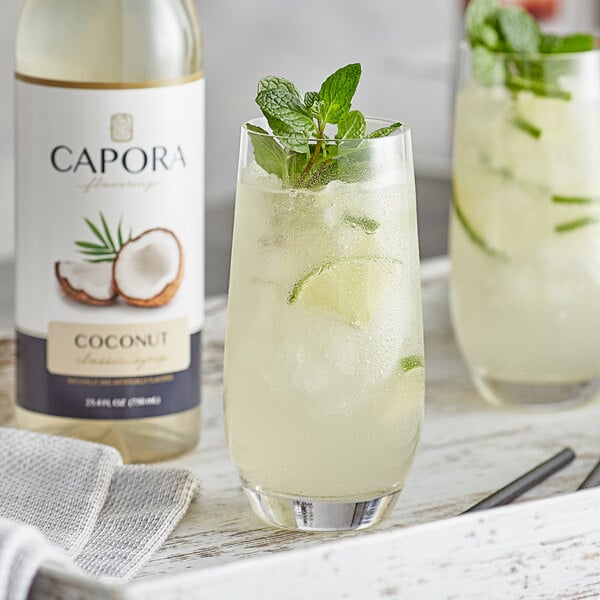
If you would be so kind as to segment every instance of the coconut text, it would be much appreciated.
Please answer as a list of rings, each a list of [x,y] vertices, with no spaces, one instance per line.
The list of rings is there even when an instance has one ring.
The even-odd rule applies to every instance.
[[[153,333],[147,333],[143,335],[135,334],[124,334],[120,335],[112,334],[106,335],[94,334],[88,335],[81,333],[77,334],[74,338],[74,343],[77,348],[97,350],[105,348],[111,350],[149,348],[153,348],[167,345],[167,331],[160,331]]]

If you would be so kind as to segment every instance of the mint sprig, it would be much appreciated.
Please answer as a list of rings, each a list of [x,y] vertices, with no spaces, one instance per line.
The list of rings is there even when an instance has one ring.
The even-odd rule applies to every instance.
[[[338,69],[324,81],[318,92],[310,91],[304,94],[289,80],[276,76],[265,77],[259,81],[256,101],[266,119],[274,137],[265,130],[252,124],[246,124],[254,151],[254,157],[259,167],[281,179],[285,187],[312,188],[324,185],[333,180],[353,181],[365,176],[365,166],[368,162],[361,139],[388,136],[402,126],[399,122],[366,135],[366,119],[359,110],[351,110],[351,104],[360,80],[362,70],[360,64],[354,63]],[[333,125],[338,127],[334,136],[325,132]]]
[[[481,85],[488,86],[503,84],[515,94],[521,91],[528,91],[538,96],[560,99],[566,101],[571,100],[571,94],[560,87],[559,78],[570,68],[567,60],[563,64],[544,62],[544,55],[591,51],[597,46],[592,34],[575,34],[564,36],[543,33],[537,21],[523,8],[514,6],[502,7],[497,0],[471,0],[465,15],[465,25],[468,39],[473,50],[472,57],[473,76]]]

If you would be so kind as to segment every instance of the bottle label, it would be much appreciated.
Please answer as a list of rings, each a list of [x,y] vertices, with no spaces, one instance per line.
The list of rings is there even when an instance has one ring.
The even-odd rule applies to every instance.
[[[199,75],[177,83],[122,86],[115,84],[79,84],[43,81],[16,75],[16,210],[17,216],[16,323],[18,348],[17,403],[25,409],[56,416],[96,419],[144,418],[182,412],[200,403],[200,346],[203,321],[204,209],[204,81]]]

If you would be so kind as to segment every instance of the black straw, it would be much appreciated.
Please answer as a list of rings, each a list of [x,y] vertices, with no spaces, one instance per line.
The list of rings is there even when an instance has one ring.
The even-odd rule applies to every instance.
[[[466,510],[463,514],[500,506],[505,505],[534,487],[569,464],[575,457],[575,453],[569,448],[565,448],[556,455],[537,466],[520,477],[486,498]],[[595,470],[599,470],[595,477],[600,477],[600,463]]]
[[[600,462],[598,462],[579,487],[578,490],[581,490],[596,487],[600,485]]]

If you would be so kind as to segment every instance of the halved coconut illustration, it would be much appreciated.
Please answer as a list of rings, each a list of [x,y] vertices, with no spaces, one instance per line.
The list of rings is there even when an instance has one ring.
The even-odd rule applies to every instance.
[[[112,284],[112,263],[99,263],[64,261],[57,261],[55,265],[55,274],[62,289],[69,298],[90,305],[109,305],[113,303],[117,295]]]
[[[184,271],[184,255],[182,247],[176,235],[170,230],[162,228],[153,228],[145,231],[135,238],[128,241],[121,247],[113,264],[112,277],[114,290],[127,302],[138,307],[160,307],[170,302],[180,286]]]

